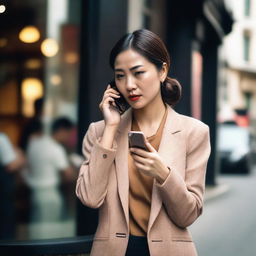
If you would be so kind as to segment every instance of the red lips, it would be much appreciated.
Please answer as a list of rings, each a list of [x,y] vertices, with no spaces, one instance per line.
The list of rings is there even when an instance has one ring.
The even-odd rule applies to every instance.
[[[142,96],[138,95],[131,95],[130,97],[129,95],[129,99],[132,101],[136,101],[140,99],[139,98]]]

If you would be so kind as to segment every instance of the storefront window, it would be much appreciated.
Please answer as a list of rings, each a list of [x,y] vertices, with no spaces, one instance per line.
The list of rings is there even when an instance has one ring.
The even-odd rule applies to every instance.
[[[14,0],[10,1],[1,1],[0,6],[0,133],[7,135],[14,147],[23,153],[26,159],[26,164],[11,174],[7,173],[4,164],[0,163],[0,171],[6,174],[13,185],[0,190],[1,198],[5,192],[10,194],[10,203],[1,209],[8,215],[7,211],[11,213],[7,219],[1,218],[0,229],[5,221],[10,222],[8,233],[0,230],[0,239],[36,239],[70,237],[75,235],[75,210],[76,206],[75,183],[82,158],[75,154],[76,148],[77,101],[79,68],[80,16],[81,0],[26,0],[22,1]],[[1,180],[0,188],[4,186],[5,180]],[[56,131],[61,131],[58,135]]]

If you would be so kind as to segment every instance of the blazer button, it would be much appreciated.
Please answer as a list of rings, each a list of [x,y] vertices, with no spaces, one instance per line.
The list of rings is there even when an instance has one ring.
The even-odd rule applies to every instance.
[[[103,154],[103,158],[106,159],[107,158],[107,154]]]

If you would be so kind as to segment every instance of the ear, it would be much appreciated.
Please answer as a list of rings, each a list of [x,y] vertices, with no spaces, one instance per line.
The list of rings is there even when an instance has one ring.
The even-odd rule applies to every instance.
[[[159,73],[160,75],[160,80],[161,82],[165,81],[166,77],[167,77],[168,73],[167,63],[164,62],[162,65],[162,67]]]

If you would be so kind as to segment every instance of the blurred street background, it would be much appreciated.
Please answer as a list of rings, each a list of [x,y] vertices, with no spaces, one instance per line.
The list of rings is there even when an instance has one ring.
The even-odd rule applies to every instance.
[[[254,199],[256,179],[255,169],[251,176],[230,176],[224,175],[219,178],[219,183],[224,184],[228,186],[228,191],[216,197],[206,200],[203,215],[192,225],[190,229],[198,250],[199,255],[215,256],[216,255],[239,255],[248,256],[255,255],[256,249],[256,234],[255,230],[256,226],[255,218],[256,206],[256,202]]]
[[[147,28],[159,35],[165,42],[171,57],[171,65],[170,76],[180,81],[183,89],[183,98],[175,108],[179,112],[201,120],[210,126],[212,152],[209,160],[206,179],[206,201],[203,215],[192,225],[191,230],[200,255],[205,256],[217,255],[224,256],[247,256],[256,254],[256,202],[254,198],[256,179],[256,0],[39,0],[0,0],[0,200],[0,240],[25,240],[63,238],[94,234],[97,223],[97,210],[92,210],[82,205],[75,197],[75,184],[79,169],[83,159],[81,152],[82,139],[90,123],[102,119],[98,106],[104,91],[113,74],[108,62],[109,53],[115,42],[124,34],[140,28]]]

